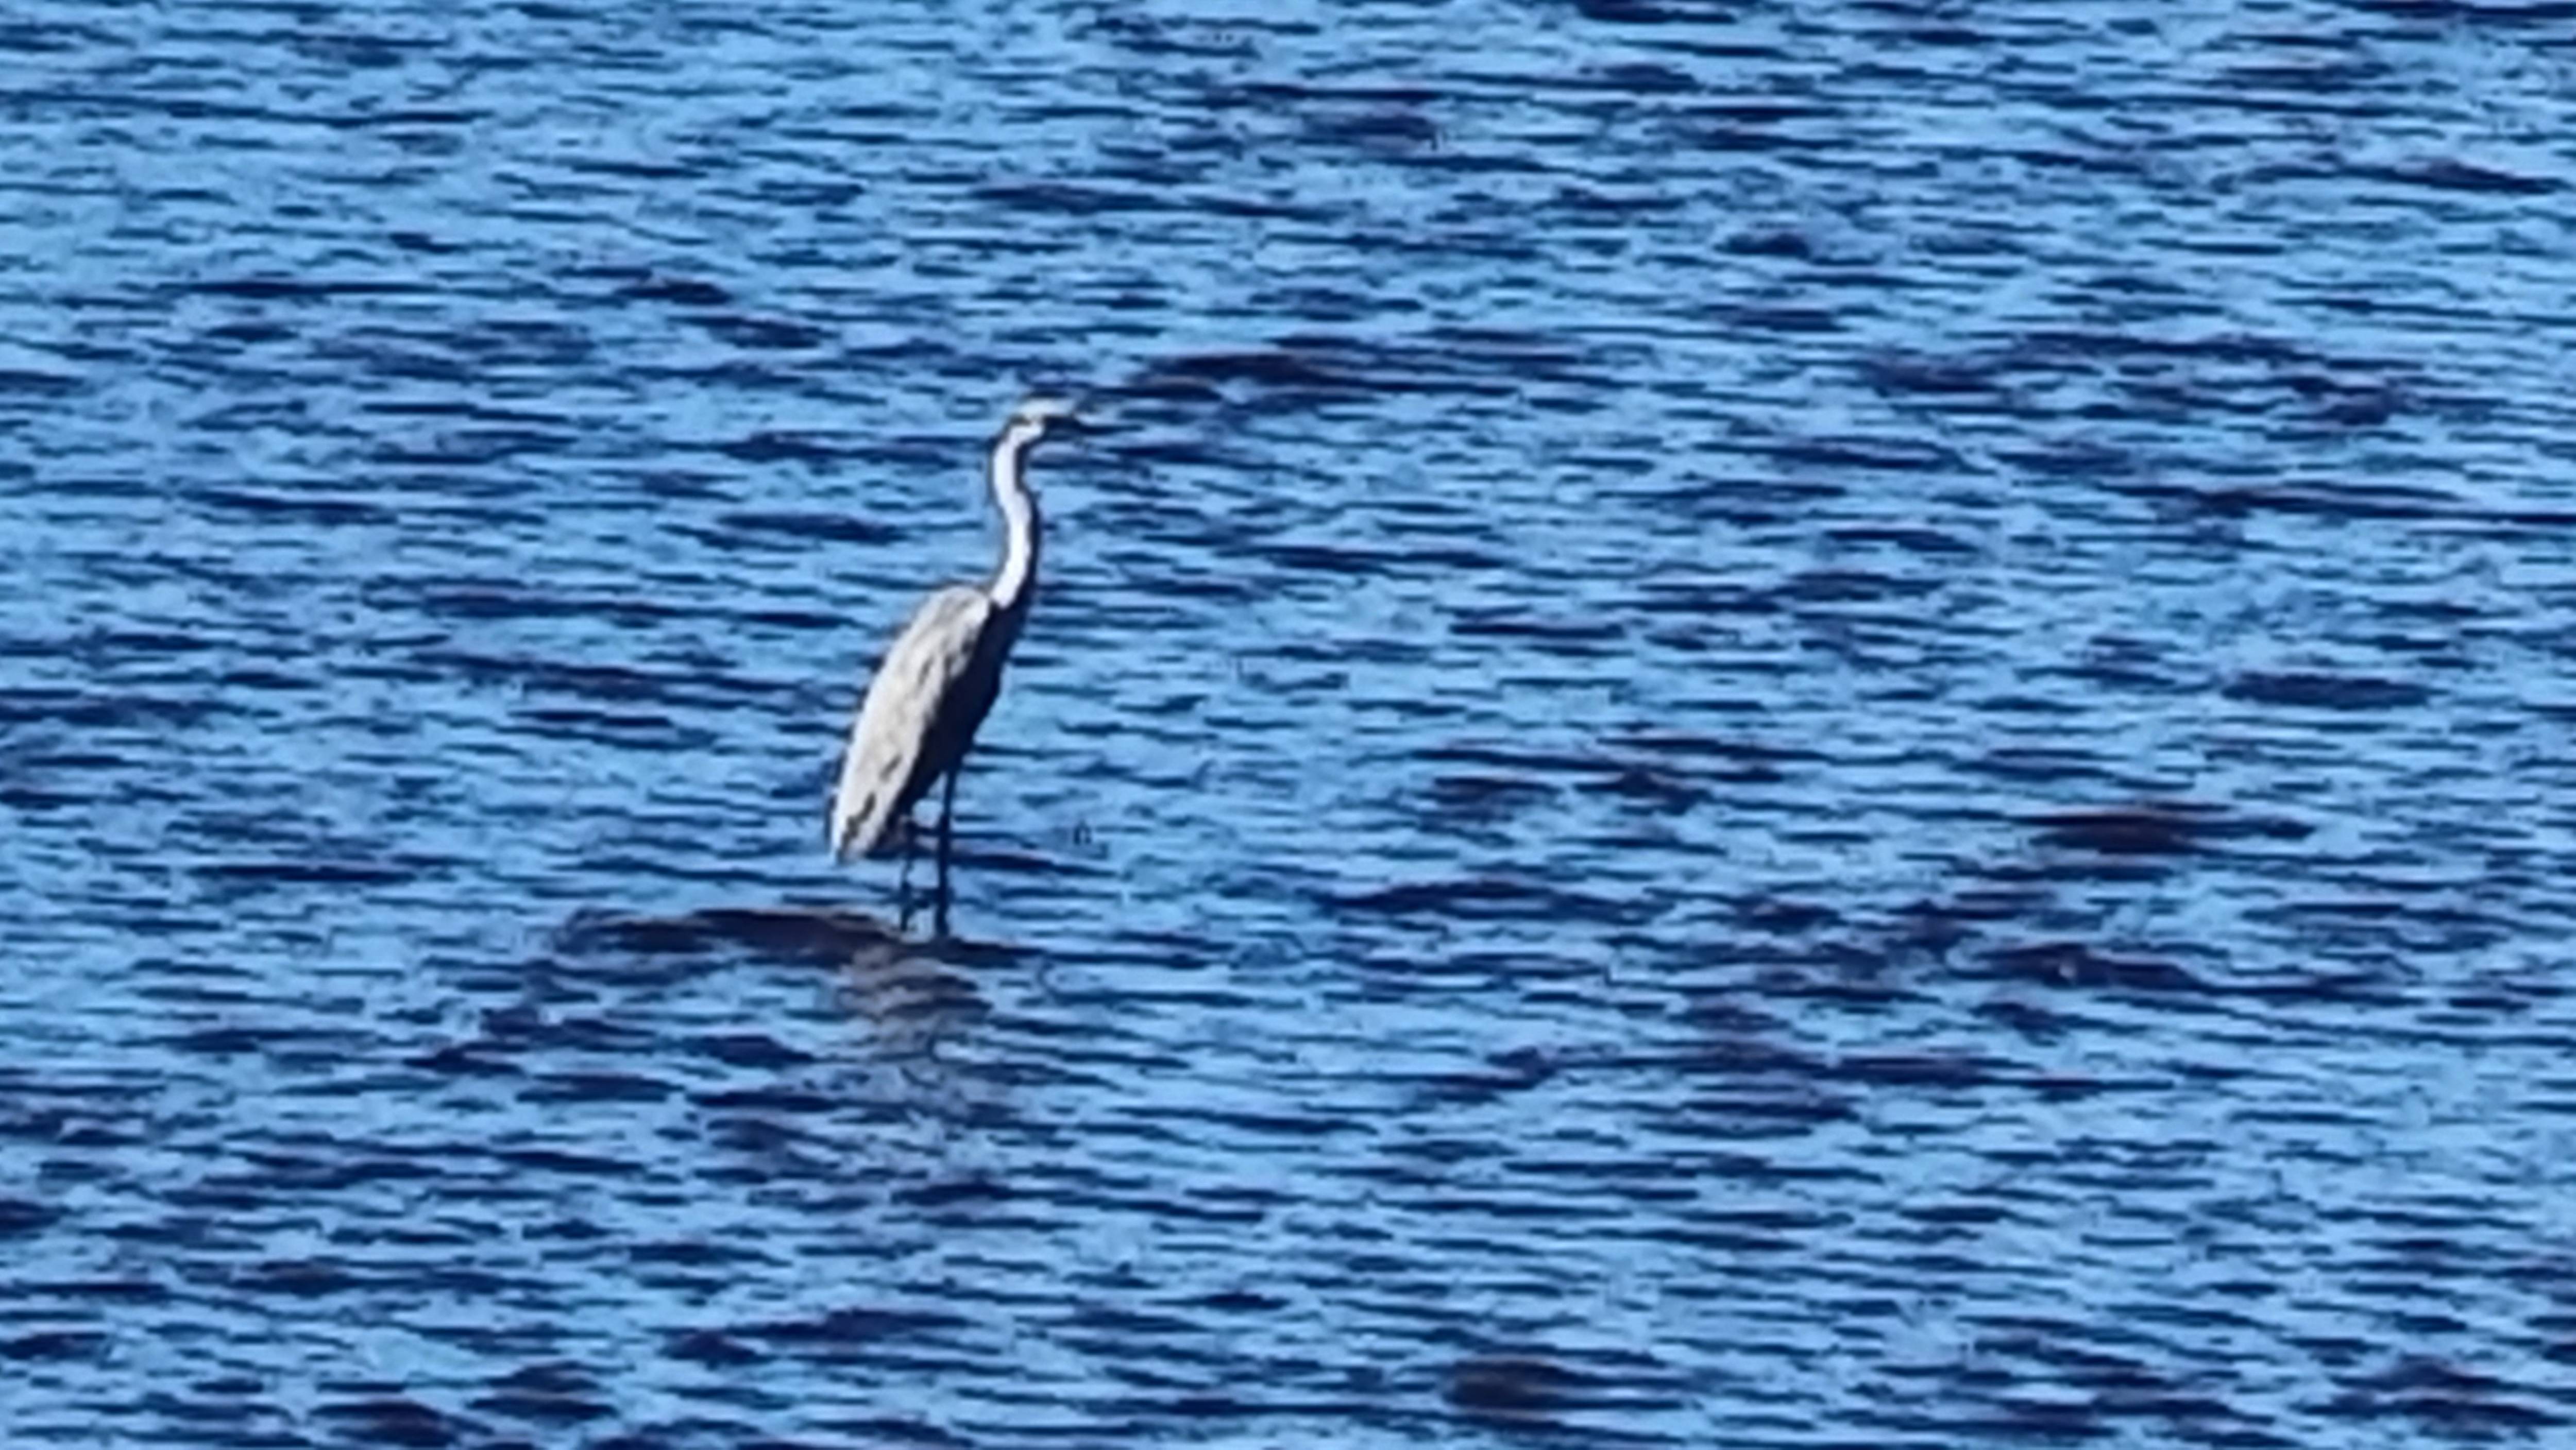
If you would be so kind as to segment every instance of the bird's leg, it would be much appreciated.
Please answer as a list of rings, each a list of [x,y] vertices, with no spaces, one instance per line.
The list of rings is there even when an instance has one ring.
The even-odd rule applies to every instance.
[[[899,930],[908,930],[914,909],[914,904],[909,886],[909,874],[914,858],[917,841],[912,821],[907,817],[900,825],[903,837],[903,851],[898,883]]]
[[[953,803],[957,772],[953,769],[946,779],[940,815],[937,848],[938,876],[935,921],[935,931],[944,936],[948,930],[948,913],[950,902],[950,868]]]

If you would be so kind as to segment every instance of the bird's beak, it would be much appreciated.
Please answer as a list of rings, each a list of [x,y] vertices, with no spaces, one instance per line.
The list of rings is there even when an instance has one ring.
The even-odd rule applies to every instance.
[[[1077,436],[1098,433],[1110,425],[1110,412],[1102,402],[1090,398],[1078,398],[1070,401],[1064,411],[1052,416],[1049,426],[1051,431],[1059,430]]]

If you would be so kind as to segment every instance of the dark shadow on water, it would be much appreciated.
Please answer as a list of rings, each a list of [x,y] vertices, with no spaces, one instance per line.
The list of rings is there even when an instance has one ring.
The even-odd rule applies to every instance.
[[[705,956],[833,966],[916,947],[892,924],[875,916],[825,907],[780,906],[764,908],[711,908],[670,916],[632,915],[587,908],[575,914],[556,935],[555,949],[574,955]]]
[[[1469,1355],[1449,1366],[1441,1392],[1451,1410],[1486,1429],[1505,1432],[1516,1439],[1535,1435],[1551,1441],[1579,1429],[1582,1444],[1671,1444],[1665,1435],[1616,1428],[1621,1420],[1639,1414],[1670,1414],[1684,1407],[1691,1397],[1666,1369],[1649,1355],[1613,1352],[1588,1365],[1541,1353],[1508,1352]]]
[[[552,947],[560,960],[616,964],[618,975],[687,976],[728,966],[761,965],[818,968],[838,973],[837,996],[854,1017],[870,1020],[887,1042],[926,1050],[990,1011],[976,981],[1019,957],[1008,945],[908,934],[887,918],[831,906],[790,903],[764,907],[714,907],[664,916],[586,908],[575,913],[556,933]]]
[[[908,931],[885,917],[828,906],[791,903],[766,907],[713,907],[668,916],[621,913],[598,908],[579,909],[554,935],[553,949],[575,957],[618,955],[640,958],[698,957],[837,967],[903,960],[940,963],[961,971],[986,970],[1016,959],[1020,953],[1008,944]]]

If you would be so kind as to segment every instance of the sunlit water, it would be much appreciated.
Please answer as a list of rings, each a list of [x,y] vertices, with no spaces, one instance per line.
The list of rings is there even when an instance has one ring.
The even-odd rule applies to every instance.
[[[12,1445],[2388,1445],[2553,1441],[2576,1419],[2576,1012],[2568,996],[2576,335],[2576,44],[2563,6],[1857,4],[255,5],[162,5],[16,4],[0,36],[0,912],[0,1437]],[[989,567],[979,450],[1023,389],[1109,399],[1116,427],[1041,461],[1050,543],[1039,605],[961,790],[958,942],[887,938],[893,868],[826,860],[823,791],[868,663],[921,590]]]

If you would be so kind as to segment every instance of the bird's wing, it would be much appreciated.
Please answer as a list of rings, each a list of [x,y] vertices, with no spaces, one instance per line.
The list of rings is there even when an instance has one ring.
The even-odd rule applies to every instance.
[[[829,836],[833,851],[842,859],[876,852],[892,842],[892,827],[941,773],[954,765],[958,746],[941,727],[943,712],[976,658],[978,643],[992,615],[991,601],[980,589],[961,585],[939,590],[926,599],[887,649],[853,724],[831,810]]]

